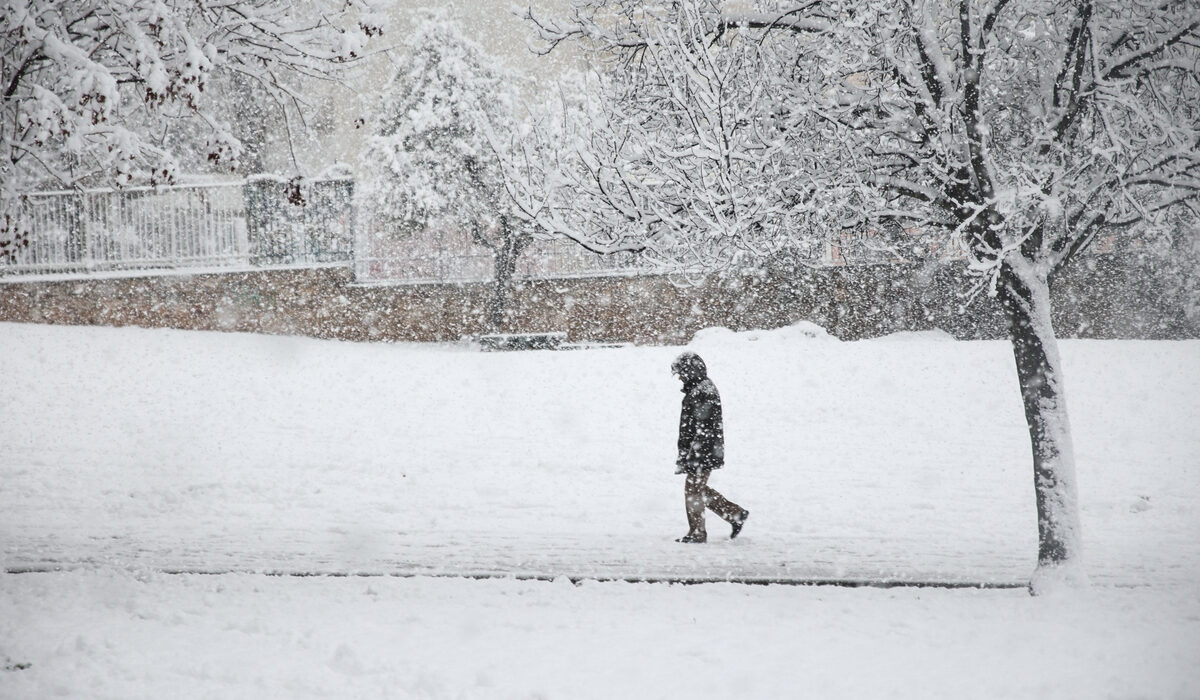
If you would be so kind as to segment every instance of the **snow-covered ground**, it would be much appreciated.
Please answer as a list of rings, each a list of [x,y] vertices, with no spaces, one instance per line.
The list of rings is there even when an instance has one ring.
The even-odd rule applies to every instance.
[[[753,512],[742,538],[729,542],[725,525],[709,516],[710,545],[688,547],[671,541],[685,530],[680,478],[671,473],[680,393],[667,367],[681,348],[622,348],[563,352],[479,353],[461,346],[369,345],[231,334],[0,324],[6,383],[0,394],[0,548],[0,697],[281,697],[576,698],[717,696],[762,697],[1196,698],[1200,684],[1200,342],[1065,341],[1063,351],[1079,473],[1089,590],[1066,598],[1032,599],[1018,587],[1033,569],[1036,538],[1029,450],[1008,347],[1002,342],[956,342],[928,333],[844,344],[806,326],[756,333],[705,332],[690,345],[704,356],[725,400],[728,463],[711,484]],[[976,584],[998,588],[849,588],[825,586],[629,583],[635,579]]]

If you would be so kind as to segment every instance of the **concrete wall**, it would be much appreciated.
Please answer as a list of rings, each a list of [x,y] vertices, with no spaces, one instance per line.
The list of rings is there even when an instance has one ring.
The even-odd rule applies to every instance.
[[[663,344],[684,343],[703,327],[722,326],[736,330],[777,327],[808,319],[844,339],[857,339],[906,330],[942,329],[960,338],[1003,338],[1002,320],[995,304],[983,297],[963,310],[961,293],[967,284],[960,267],[940,268],[881,266],[805,269],[740,276],[711,276],[692,283],[655,276],[521,282],[512,289],[505,332],[567,331],[569,340]],[[362,341],[454,341],[486,331],[485,312],[491,287],[487,284],[368,287],[353,285],[349,269],[340,268],[0,284],[0,321],[154,327],[288,334]],[[1177,288],[1139,273],[1138,265],[1100,258],[1066,276],[1055,288],[1055,324],[1061,337],[1200,338],[1200,318],[1189,318]]]

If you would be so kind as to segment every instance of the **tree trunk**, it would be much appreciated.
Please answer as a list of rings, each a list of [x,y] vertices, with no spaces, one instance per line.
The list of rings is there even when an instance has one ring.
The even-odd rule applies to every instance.
[[[509,287],[512,278],[515,272],[516,261],[520,251],[508,235],[501,245],[494,247],[494,282],[492,298],[489,303],[488,314],[488,321],[490,328],[494,333],[500,331],[503,323]]]
[[[506,216],[501,216],[500,221],[499,242],[486,244],[494,255],[494,281],[493,294],[489,304],[488,315],[488,322],[492,332],[499,332],[503,323],[510,283],[515,273],[517,261],[532,240],[528,233],[513,225],[512,220]],[[487,241],[482,235],[476,238]]]
[[[511,278],[511,271],[505,276],[503,268],[507,267],[500,259],[498,254],[495,266],[495,278],[491,298],[489,302],[487,315],[489,328],[492,332],[499,332],[503,324],[509,282]]]
[[[1002,270],[999,297],[1006,316],[1032,449],[1039,536],[1038,565],[1030,585],[1032,594],[1045,593],[1060,583],[1082,585],[1086,583],[1081,564],[1080,532],[1074,458],[1057,341],[1050,320],[1049,286],[1046,277],[1025,259],[1005,263]]]

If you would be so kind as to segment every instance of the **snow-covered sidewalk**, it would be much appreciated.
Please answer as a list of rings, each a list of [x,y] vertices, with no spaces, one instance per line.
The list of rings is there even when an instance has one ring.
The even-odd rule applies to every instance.
[[[0,324],[8,380],[0,401],[7,442],[0,465],[0,544],[5,572],[0,586],[0,697],[97,696],[667,697],[748,688],[747,697],[1194,697],[1199,693],[1200,601],[1200,343],[1066,341],[1063,348],[1079,469],[1087,568],[1096,588],[1068,603],[1032,600],[1019,587],[1032,571],[1036,540],[1028,446],[1007,345],[959,342],[925,334],[843,344],[806,325],[768,333],[707,332],[691,345],[705,357],[725,400],[729,462],[712,484],[753,511],[742,538],[729,542],[726,525],[709,516],[710,544],[690,547],[672,542],[684,529],[681,483],[671,472],[680,394],[667,368],[679,348],[624,348],[571,352],[479,353],[463,347],[383,346],[224,334]],[[999,590],[628,584],[636,580],[898,583],[996,586]]]

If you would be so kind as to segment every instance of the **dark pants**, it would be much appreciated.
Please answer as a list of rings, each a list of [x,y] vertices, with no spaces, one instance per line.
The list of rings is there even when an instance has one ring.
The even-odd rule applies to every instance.
[[[706,537],[704,513],[706,507],[731,524],[744,518],[744,510],[707,485],[710,471],[704,470],[697,474],[688,473],[685,478],[685,504],[689,526],[689,536],[701,539]]]

